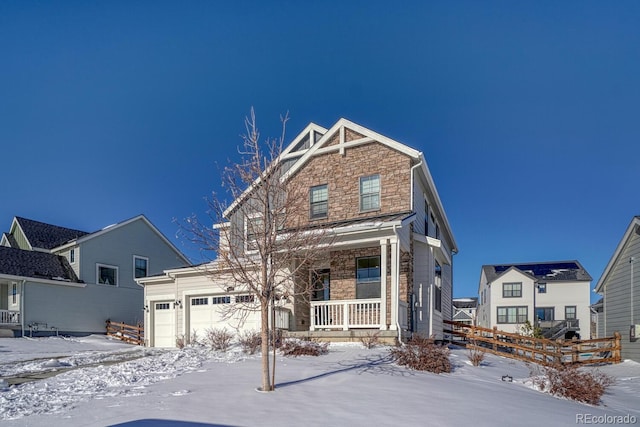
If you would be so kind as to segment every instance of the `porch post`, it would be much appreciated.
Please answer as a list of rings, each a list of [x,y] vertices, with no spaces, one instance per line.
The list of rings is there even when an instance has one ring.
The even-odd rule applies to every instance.
[[[391,311],[391,315],[390,330],[397,330],[398,315],[397,310],[398,306],[397,281],[397,263],[396,259],[398,256],[398,247],[397,240],[393,239],[390,244],[391,246]]]
[[[386,238],[380,241],[381,249],[381,287],[380,318],[380,330],[387,330],[387,273],[388,269],[387,264],[387,246],[388,242]]]

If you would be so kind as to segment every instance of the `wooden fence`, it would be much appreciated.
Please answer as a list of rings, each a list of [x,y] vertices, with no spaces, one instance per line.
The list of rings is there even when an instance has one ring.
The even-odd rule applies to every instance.
[[[562,364],[588,364],[619,363],[621,359],[621,335],[616,331],[612,337],[590,340],[552,340],[532,337],[501,331],[496,328],[492,329],[469,325],[464,323],[444,320],[444,323],[452,326],[451,330],[445,330],[445,332],[461,339],[457,342],[471,349],[475,349],[492,353],[502,356],[543,365]]]
[[[137,325],[135,326],[122,323],[108,321],[107,319],[106,324],[107,335],[132,344],[140,345],[144,345],[144,329],[142,325]]]

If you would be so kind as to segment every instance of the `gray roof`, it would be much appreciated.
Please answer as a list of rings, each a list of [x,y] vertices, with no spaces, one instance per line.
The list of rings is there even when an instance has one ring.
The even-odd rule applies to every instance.
[[[0,246],[0,274],[25,277],[80,282],[65,257],[43,252],[25,250]]]
[[[86,232],[44,223],[20,217],[15,217],[31,246],[35,248],[50,249],[60,246],[69,241],[83,236],[89,234]]]
[[[18,247],[18,245],[13,235],[8,232],[3,233],[3,236],[6,237],[7,241],[8,241],[10,246],[13,247]]]
[[[464,308],[477,308],[478,298],[476,297],[464,297],[460,298],[453,298],[452,301],[452,305],[457,308],[459,309]]]
[[[534,277],[539,282],[568,281],[590,281],[593,279],[576,259],[571,261],[559,261],[543,262],[523,263],[492,265],[483,265],[482,268],[489,283],[491,283],[509,269],[514,268],[524,273]]]

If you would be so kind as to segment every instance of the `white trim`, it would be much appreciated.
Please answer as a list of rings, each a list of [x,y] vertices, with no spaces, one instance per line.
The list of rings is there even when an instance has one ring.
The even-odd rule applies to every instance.
[[[119,285],[119,267],[117,266],[100,263],[96,263],[96,267],[95,272],[96,272],[95,281],[96,284],[103,284],[105,285],[118,287]],[[116,270],[115,271],[115,278],[116,284],[100,283],[99,275],[99,271],[100,267],[112,269]]]
[[[32,283],[48,284],[64,286],[75,287],[79,287],[83,288],[88,286],[84,283],[73,282],[61,280],[43,279],[24,276],[18,276],[14,275],[0,274],[0,279],[13,280],[19,280]]]

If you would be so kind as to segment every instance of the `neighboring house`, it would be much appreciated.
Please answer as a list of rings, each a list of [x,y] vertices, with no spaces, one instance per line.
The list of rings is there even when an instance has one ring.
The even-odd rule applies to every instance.
[[[306,277],[296,278],[309,284],[321,283],[323,288],[306,298],[297,296],[282,303],[282,316],[277,322],[284,322],[292,335],[330,339],[350,339],[359,331],[377,331],[387,338],[404,338],[412,332],[443,339],[443,320],[452,318],[452,256],[458,249],[423,153],[347,120],[341,119],[328,130],[311,123],[292,141],[279,158],[287,172],[287,182],[308,188],[309,208],[302,221],[310,227],[322,227],[335,238],[330,247],[328,261]],[[176,337],[199,333],[208,327],[227,327],[235,329],[260,328],[254,314],[241,326],[237,319],[225,320],[222,312],[231,304],[246,303],[251,298],[241,283],[234,283],[229,274],[221,272],[211,277],[202,266],[166,271],[163,275],[139,280],[145,290],[145,303],[149,310],[145,320],[150,346],[174,346]],[[227,217],[228,222],[218,226],[246,228],[246,220],[235,209]],[[246,234],[243,242],[233,242],[237,247],[249,249]],[[237,199],[231,206],[245,201]]]
[[[453,303],[453,321],[464,323],[470,325],[476,325],[476,316],[478,301],[478,297],[462,297],[460,298],[453,298],[452,305]]]
[[[615,250],[596,286],[595,291],[603,296],[602,307],[602,315],[600,319],[599,329],[606,338],[617,332],[621,334],[622,358],[640,362],[640,304],[637,303],[640,299],[640,216],[635,216],[632,220]]]
[[[105,320],[134,324],[143,320],[143,289],[135,282],[136,278],[159,273],[167,268],[188,265],[186,257],[151,224],[145,216],[141,215],[92,233],[57,226],[19,217],[13,219],[10,231],[3,233],[0,242],[0,327],[5,335],[23,335],[38,332],[73,334],[105,333]]]
[[[542,328],[544,336],[548,338],[570,338],[583,335],[588,338],[590,334],[590,283],[592,279],[579,262],[574,260],[550,262],[492,265],[482,265],[479,287],[479,302],[477,314],[477,322],[479,326],[490,328],[496,327],[500,330],[513,333],[520,332],[527,321],[532,326],[538,326]]]

